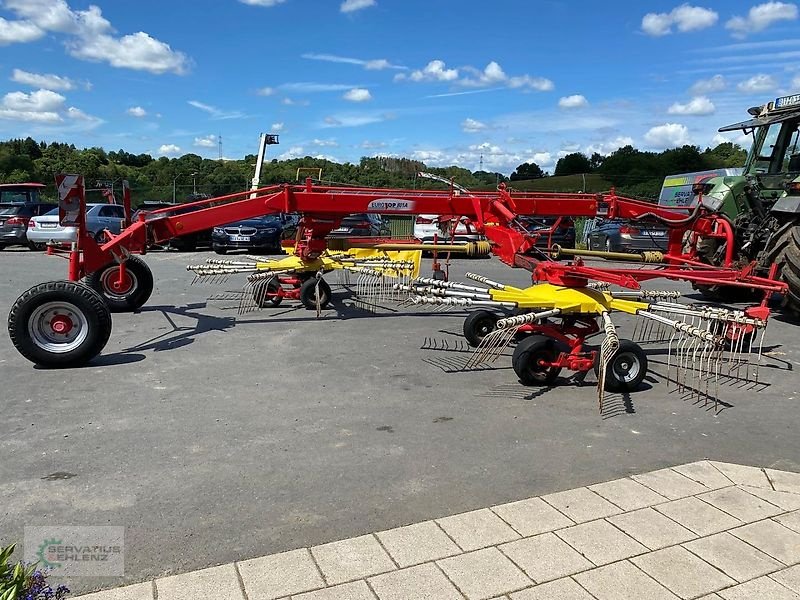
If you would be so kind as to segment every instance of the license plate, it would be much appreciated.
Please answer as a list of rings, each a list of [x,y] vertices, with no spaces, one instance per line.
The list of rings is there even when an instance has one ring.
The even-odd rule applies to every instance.
[[[59,225],[56,223],[40,223],[39,226],[44,229],[54,229]]]
[[[664,236],[666,235],[666,231],[662,230],[643,230],[642,233],[644,235],[656,237]]]
[[[250,242],[251,238],[250,236],[238,235],[231,235],[230,237],[232,242]]]

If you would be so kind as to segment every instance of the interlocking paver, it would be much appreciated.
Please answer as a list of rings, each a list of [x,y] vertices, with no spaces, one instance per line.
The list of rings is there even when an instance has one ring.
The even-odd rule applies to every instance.
[[[714,507],[696,498],[690,497],[655,506],[654,509],[674,520],[698,535],[703,536],[715,533],[740,525],[741,521]]]
[[[325,578],[329,585],[341,583],[386,572],[397,568],[372,534],[313,547],[311,551]]]
[[[708,461],[699,461],[692,463],[673,467],[674,470],[696,481],[707,488],[712,490],[734,485],[735,484]]]
[[[589,560],[596,565],[603,565],[646,552],[648,549],[603,519],[578,525],[556,532],[556,534]]]
[[[770,517],[783,512],[781,509],[758,497],[754,496],[739,488],[725,488],[696,496],[700,499],[716,507],[746,523],[755,521]]]
[[[375,600],[374,596],[364,581],[358,581],[316,591],[306,593],[299,595],[292,596],[292,600]]]
[[[672,520],[651,508],[645,508],[639,510],[610,517],[607,520],[650,549],[654,550],[694,539],[696,535]]]
[[[433,563],[429,563],[369,578],[369,583],[380,600],[407,600],[411,598],[423,600],[463,600],[463,597],[442,572]]]
[[[216,600],[244,600],[233,563],[220,566],[163,578],[156,580],[156,587],[159,600],[193,600],[197,598],[212,597]]]
[[[377,533],[376,535],[389,553],[401,568],[450,556],[461,553],[461,549],[432,521],[428,521]]]
[[[324,587],[325,583],[319,573],[307,549],[302,549],[258,558],[237,563],[249,600],[271,600],[292,594],[296,594]]]
[[[533,583],[527,576],[496,548],[487,548],[480,550],[441,560],[437,563],[450,579],[469,600],[482,600],[522,589],[529,586]]]
[[[547,532],[572,525],[573,521],[568,518],[540,498],[533,498],[492,507],[492,510],[518,532],[525,537]]]
[[[592,596],[571,578],[565,578],[555,581],[539,585],[535,587],[511,594],[511,600],[595,600]]]
[[[772,557],[788,565],[800,563],[800,534],[772,520],[765,520],[731,530],[731,534],[745,541]]]
[[[524,570],[527,575],[537,583],[553,580],[584,570],[590,569],[595,566],[553,533],[547,533],[541,535],[513,542],[500,546],[500,550]]]
[[[628,561],[623,561],[574,575],[575,580],[593,595],[598,600],[641,600],[645,598],[649,600],[673,600],[677,597]]]
[[[797,593],[800,594],[800,565],[799,565],[776,572],[768,576]]]
[[[145,582],[147,583],[136,584],[109,590],[89,594],[81,596],[79,600],[153,600],[154,596],[152,582]]]
[[[685,543],[684,547],[719,569],[739,583],[780,569],[783,565],[767,555],[728,533],[724,532],[719,534]]]
[[[630,478],[624,478],[589,486],[589,489],[593,491],[622,509],[628,511],[646,507],[656,504],[666,502],[668,499]]]
[[[796,494],[788,492],[776,491],[770,489],[751,487],[753,486],[741,486],[741,489],[783,509],[787,511],[800,509],[800,494]]]
[[[735,584],[734,580],[680,546],[675,546],[637,557],[632,558],[631,561],[656,580],[681,598],[687,599],[710,593]]]
[[[586,487],[546,495],[541,497],[547,502],[576,522],[580,523],[620,513],[622,510]]]
[[[799,595],[768,577],[762,577],[718,592],[721,597],[725,600],[800,600]]]
[[[504,521],[487,508],[438,519],[437,522],[458,545],[465,551],[470,551],[517,539],[521,537]]]
[[[737,485],[747,485],[769,489],[773,488],[763,470],[757,467],[714,461],[709,461],[727,477]]]
[[[800,533],[800,511],[796,511],[775,517],[773,518],[780,523],[796,532]]]
[[[671,469],[664,469],[640,475],[634,475],[633,479],[645,485],[665,497],[671,500],[677,499],[697,494],[708,491],[708,488],[693,480]]]
[[[771,481],[775,490],[778,491],[789,492],[797,494],[800,494],[800,473],[795,473],[770,469],[764,469],[767,475]]]

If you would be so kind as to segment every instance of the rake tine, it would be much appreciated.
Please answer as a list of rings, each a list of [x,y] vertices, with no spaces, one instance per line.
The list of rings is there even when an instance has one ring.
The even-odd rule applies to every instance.
[[[759,372],[762,358],[762,354],[764,338],[766,333],[767,324],[766,323],[762,329],[761,337],[759,342],[758,357],[756,365],[755,374],[755,381],[758,385],[759,381]]]

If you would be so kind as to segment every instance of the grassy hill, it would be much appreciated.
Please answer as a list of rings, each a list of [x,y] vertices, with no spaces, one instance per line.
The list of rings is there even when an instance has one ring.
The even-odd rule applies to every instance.
[[[611,183],[598,174],[588,174],[584,175],[576,174],[578,175],[556,176],[546,177],[532,180],[516,181],[510,182],[509,185],[515,189],[522,191],[567,192],[576,192],[583,191],[591,193],[607,191],[612,187]],[[585,178],[585,190],[583,187]]]

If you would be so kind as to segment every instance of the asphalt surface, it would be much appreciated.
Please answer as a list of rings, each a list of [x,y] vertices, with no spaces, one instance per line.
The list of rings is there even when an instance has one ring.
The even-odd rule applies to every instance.
[[[208,254],[160,253],[145,257],[156,278],[156,291],[140,314],[115,314],[113,334],[103,354],[86,368],[63,370],[37,369],[18,354],[5,333],[0,336],[0,544],[21,540],[24,525],[120,525],[126,527],[125,579],[81,579],[68,582],[77,593],[321,543],[704,458],[800,471],[797,326],[775,318],[768,330],[761,376],[766,385],[723,387],[720,395],[728,405],[718,413],[665,385],[666,344],[649,344],[652,370],[642,390],[627,397],[607,396],[605,415],[599,415],[593,374],[582,388],[562,378],[553,388],[525,388],[517,382],[506,356],[493,369],[459,373],[452,368],[465,358],[460,333],[465,312],[415,311],[369,313],[352,305],[345,290],[334,289],[334,307],[320,318],[292,303],[238,317],[235,300],[210,300],[213,295],[242,289],[236,280],[221,286],[192,285],[184,265],[203,261]],[[34,284],[66,277],[65,261],[24,250],[0,251],[0,308],[5,316],[18,295]],[[455,260],[450,277],[459,280],[467,269],[512,284],[525,285],[529,274],[488,260]],[[614,316],[622,336],[631,335],[631,319]],[[689,291],[688,285],[656,282],[651,287]]]

